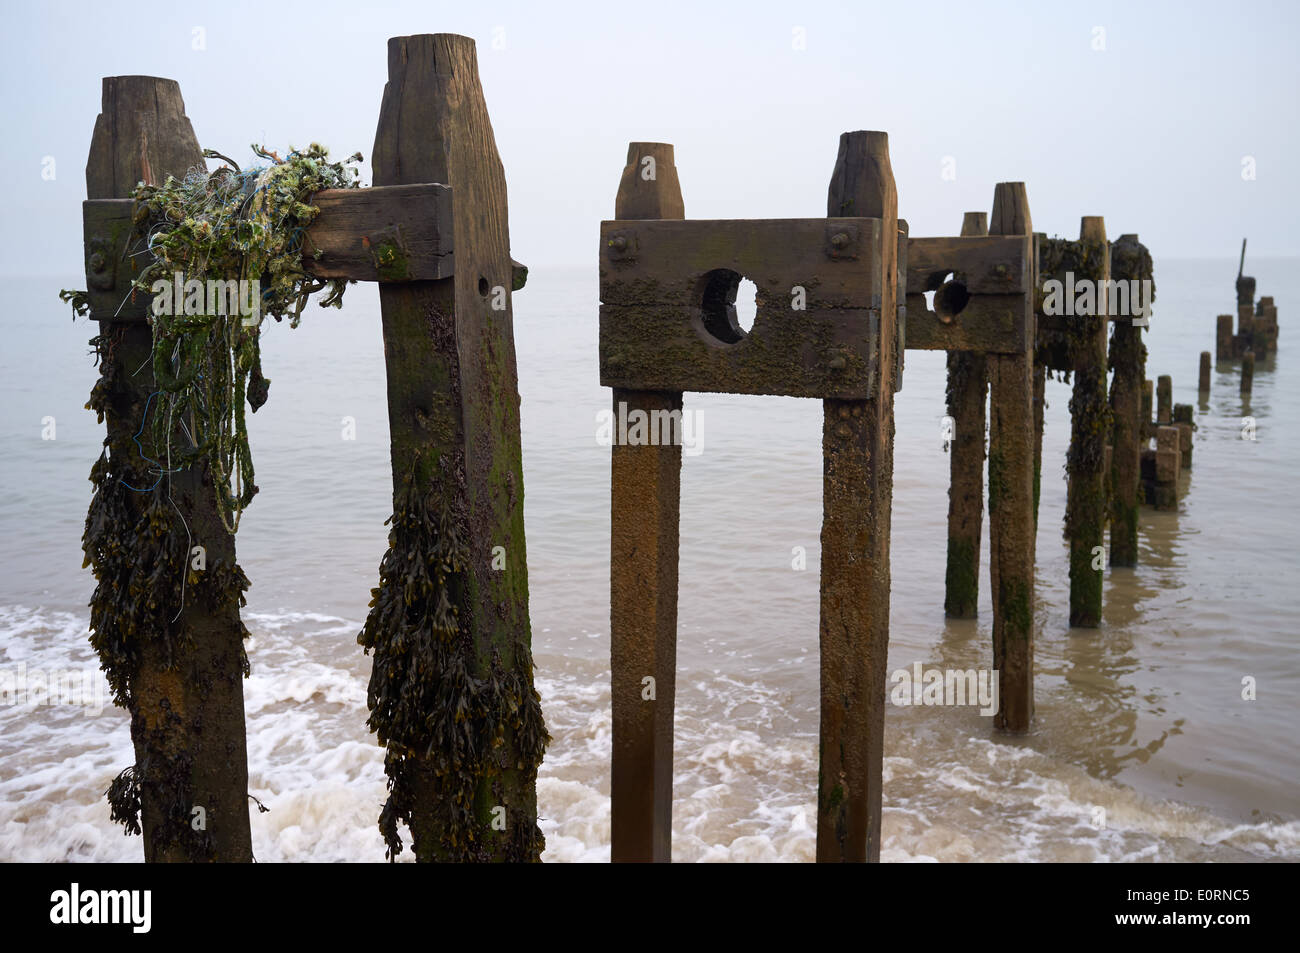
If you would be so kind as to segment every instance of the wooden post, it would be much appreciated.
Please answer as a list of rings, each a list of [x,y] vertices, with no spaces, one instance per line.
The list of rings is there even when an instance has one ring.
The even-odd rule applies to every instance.
[[[678,585],[681,445],[626,445],[615,441],[611,455],[611,655],[613,723],[612,800],[612,860],[616,862],[670,862],[671,854],[672,781]],[[629,147],[616,199],[616,219],[684,219],[684,205],[671,143],[632,142]],[[681,411],[683,392],[633,391],[613,388],[614,418],[623,419],[632,412]],[[654,693],[647,693],[646,677],[653,678]]]
[[[1154,435],[1154,382],[1146,378],[1143,383],[1143,388],[1141,398],[1142,439],[1144,447]]]
[[[1276,350],[1276,341],[1278,332],[1277,323],[1277,310],[1272,296],[1264,296],[1259,299],[1254,319],[1253,350],[1260,354],[1267,354]]]
[[[1112,430],[1111,481],[1112,503],[1110,531],[1110,566],[1136,566],[1138,554],[1138,510],[1141,499],[1141,454],[1143,422],[1141,390],[1145,372],[1145,349],[1142,342],[1142,326],[1133,315],[1116,315],[1112,328],[1109,363],[1114,372],[1110,400],[1113,425]],[[1118,281],[1149,281],[1152,277],[1151,255],[1135,234],[1121,235],[1111,250],[1112,277]]]
[[[1235,340],[1233,336],[1233,319],[1231,314],[1217,315],[1216,324],[1216,361],[1230,360],[1236,357],[1235,346]]]
[[[984,487],[983,480],[985,449],[987,379],[986,360],[984,353],[968,351],[948,351],[947,411],[953,422],[951,445],[947,559],[945,581],[945,615],[950,618],[975,618],[977,614]],[[963,237],[988,235],[988,220],[986,212],[966,212],[960,233]]]
[[[135,555],[125,577],[103,578],[110,552],[86,551],[100,579],[92,608],[92,642],[109,644],[130,664],[125,676],[135,758],[133,770],[146,862],[252,861],[242,683],[247,664],[238,604],[248,583],[236,563],[234,540],[219,518],[206,465],[158,478],[134,441],[138,432],[149,446],[144,424],[155,388],[150,360],[152,337],[147,323],[107,321],[101,322],[101,373],[111,476],[92,503],[90,524],[101,517],[149,536],[151,503],[159,503],[167,518],[179,511],[184,523],[173,520],[163,549],[178,560],[174,566],[151,567]],[[156,184],[205,164],[175,81],[145,76],[105,77],[102,110],[96,122],[86,169],[88,199],[127,199],[139,181]],[[96,606],[105,592],[109,599],[170,598],[173,581],[183,597],[179,604],[167,604],[163,631],[128,631],[113,618],[98,618]],[[114,287],[113,270],[127,264],[95,258],[88,245],[113,246],[113,236],[88,235],[87,271],[90,287]],[[134,820],[137,807],[129,796],[119,804],[110,793],[115,820]],[[190,572],[193,546],[204,547],[206,569]],[[165,449],[151,448],[154,459],[165,458]]]
[[[1195,426],[1192,406],[1188,404],[1174,404],[1172,417],[1173,425],[1179,429],[1180,463],[1180,470],[1190,470],[1192,463],[1192,436]]]
[[[1251,394],[1253,385],[1253,377],[1255,366],[1255,355],[1253,351],[1247,350],[1243,356],[1242,363],[1242,370],[1240,384],[1240,395],[1247,396]]]
[[[1253,344],[1255,315],[1253,302],[1247,301],[1238,305],[1238,338],[1241,343],[1242,347],[1249,347]]]
[[[1034,446],[1033,501],[1033,513],[1035,530],[1038,524],[1039,503],[1041,492],[1041,473],[1042,445],[1046,404],[1046,380],[1047,368],[1035,358],[1032,368],[1032,391]]]
[[[1071,441],[1067,465],[1068,475],[1066,530],[1070,546],[1070,627],[1095,627],[1100,624],[1103,592],[1101,572],[1093,568],[1094,551],[1103,545],[1108,509],[1106,490],[1105,447],[1107,443],[1106,400],[1108,302],[1104,290],[1110,275],[1104,220],[1101,216],[1083,216],[1079,243],[1095,244],[1100,259],[1096,275],[1096,314],[1072,317],[1073,392],[1071,402]]]
[[[1181,459],[1180,432],[1177,427],[1170,425],[1158,426],[1156,435],[1157,447],[1155,453],[1155,496],[1153,502],[1157,510],[1177,510],[1177,505]]]
[[[881,219],[881,268],[884,278],[878,301],[873,301],[879,323],[881,370],[875,377],[872,397],[864,400],[825,400],[823,434],[823,521],[821,537],[820,651],[821,659],[820,765],[818,791],[817,861],[878,861],[880,848],[881,796],[890,589],[889,520],[892,494],[893,397],[894,335],[897,298],[897,196],[885,132],[860,131],[842,134],[828,193],[828,217],[859,216]]]
[[[392,851],[399,818],[409,823],[417,861],[538,860],[544,842],[536,823],[535,778],[547,737],[533,680],[524,526],[519,404],[510,294],[516,280],[510,256],[506,183],[478,76],[474,41],[461,35],[435,34],[390,38],[387,74],[373,154],[375,186],[441,182],[452,187],[453,276],[436,280],[380,282],[394,489],[394,543],[384,558],[372,621],[413,571],[429,577],[417,603],[392,622],[362,632],[376,657],[370,685],[371,723],[388,747],[386,766],[392,792],[379,822]],[[452,632],[428,634],[440,614]],[[456,615],[433,607],[441,597]]]
[[[1035,530],[1037,528],[1041,487],[1042,446],[1046,403],[1046,382],[1048,367],[1035,341],[1033,350],[1032,375],[1033,428],[1034,438],[1033,509]],[[1034,233],[1034,256],[1037,270],[1035,292],[1035,317],[1037,322],[1038,296],[1042,293],[1041,284],[1044,279],[1041,266],[1043,243],[1046,239],[1046,233]],[[1040,332],[1036,326],[1035,336]]]
[[[1200,355],[1198,386],[1198,393],[1202,395],[1208,395],[1211,387],[1211,353],[1208,351],[1202,351]]]
[[[990,519],[990,574],[994,600],[993,649],[994,669],[1000,673],[1000,707],[995,717],[995,727],[1010,732],[1027,732],[1033,716],[1033,647],[1035,531],[1033,491],[1034,458],[1033,351],[1021,354],[989,354],[987,360],[990,389],[989,515]],[[996,184],[989,232],[994,235],[1033,235],[1025,185],[1021,181]],[[1034,320],[1032,294],[1028,294],[1024,305],[1031,328]]]
[[[1156,420],[1158,425],[1166,425],[1172,422],[1172,381],[1170,375],[1159,375],[1156,389],[1157,397],[1157,409]]]

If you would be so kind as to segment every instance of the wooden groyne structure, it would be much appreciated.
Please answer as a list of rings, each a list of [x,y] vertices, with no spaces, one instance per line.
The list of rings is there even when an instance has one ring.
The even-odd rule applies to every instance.
[[[611,854],[613,861],[670,861],[683,417],[692,393],[779,395],[822,401],[818,861],[878,861],[881,847],[895,395],[903,385],[906,349],[946,352],[950,463],[944,615],[965,620],[977,615],[984,505],[988,510],[993,667],[1002,685],[993,730],[1012,735],[1033,729],[1036,538],[1048,376],[1071,380],[1067,507],[1070,627],[1102,626],[1104,571],[1137,565],[1141,506],[1176,510],[1196,424],[1192,405],[1173,404],[1170,375],[1149,376],[1145,343],[1154,292],[1152,256],[1134,233],[1110,241],[1102,216],[1081,216],[1077,239],[1035,233],[1025,182],[997,182],[989,211],[965,212],[957,235],[916,237],[902,218],[885,131],[843,133],[830,166],[825,216],[793,219],[688,220],[672,144],[630,142],[610,218],[599,225],[599,377],[620,419],[639,414],[655,439],[617,439],[611,450],[610,581],[612,719]],[[384,746],[390,796],[378,820],[391,858],[402,850],[397,824],[407,825],[417,860],[532,861],[541,855],[534,782],[547,738],[532,673],[518,386],[510,300],[528,272],[510,257],[506,187],[470,39],[444,34],[392,38],[375,142],[373,188],[315,193],[319,216],[304,235],[306,274],[379,283],[390,417],[394,520],[360,645],[374,656],[368,723]],[[133,275],[150,259],[132,190],[206,166],[174,81],[150,77],[108,77],[88,163],[84,245],[88,304],[102,373],[91,403],[108,425],[85,549],[98,581],[91,637],[130,720],[136,760],[109,789],[113,818],[143,836],[146,861],[252,860],[244,715],[243,576],[202,465],[164,473],[137,440],[160,389],[152,369],[149,306],[132,288]],[[1219,316],[1215,360],[1242,361],[1242,391],[1248,394],[1256,359],[1276,348],[1276,308],[1239,271],[1237,328]],[[735,292],[745,277],[757,286],[757,315],[749,331],[737,322]],[[1198,366],[1202,402],[1210,391],[1210,352]],[[206,550],[204,566],[186,563],[195,544]]]
[[[511,294],[522,287],[526,270],[510,258],[505,178],[479,82],[474,42],[466,37],[443,34],[392,38],[373,154],[374,188],[317,193],[320,214],[306,234],[303,266],[310,275],[379,282],[388,393],[394,502],[393,530],[361,644],[374,656],[369,723],[385,747],[390,796],[378,822],[392,856],[402,849],[395,825],[407,824],[419,860],[537,860],[542,844],[536,822],[535,777],[546,736],[532,679],[521,456]],[[131,291],[132,278],[152,256],[132,229],[136,183],[156,184],[206,166],[174,81],[150,76],[106,77],[87,168],[88,199],[84,206],[87,303],[97,323],[101,377],[91,401],[108,423],[103,478],[88,523],[86,555],[99,580],[93,640],[130,716],[136,759],[109,791],[114,819],[142,834],[147,861],[251,861],[242,681],[248,670],[239,611],[248,581],[236,563],[234,536],[219,521],[205,465],[157,478],[150,465],[163,454],[131,446],[158,391],[151,369],[147,296]],[[150,563],[140,546],[150,524],[167,552],[185,557]],[[163,601],[167,611],[138,625],[140,599]],[[160,522],[171,499],[185,518],[184,526]],[[207,551],[201,572],[187,565],[191,544]],[[138,556],[122,564],[123,548]]]

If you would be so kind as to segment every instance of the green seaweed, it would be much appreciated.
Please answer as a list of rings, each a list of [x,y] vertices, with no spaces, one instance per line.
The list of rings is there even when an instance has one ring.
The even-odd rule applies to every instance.
[[[479,652],[467,625],[471,600],[468,545],[459,537],[452,509],[433,491],[420,491],[415,473],[420,469],[418,458],[396,497],[389,547],[381,562],[379,586],[372,591],[371,609],[357,641],[375,658],[368,692],[369,726],[387,748],[385,763],[389,794],[378,823],[391,861],[404,849],[397,823],[404,822],[415,834],[417,859],[467,862],[503,856],[489,844],[493,808],[506,807],[506,860],[537,861],[545,841],[532,816],[522,810],[512,810],[497,782],[508,771],[536,772],[549,739],[542,717],[539,696],[533,687],[532,655],[521,638],[513,645],[514,662],[506,667],[495,648],[485,671],[474,671]],[[421,836],[426,806],[438,814],[436,844]],[[500,755],[510,748],[518,754],[515,764],[501,763]]]

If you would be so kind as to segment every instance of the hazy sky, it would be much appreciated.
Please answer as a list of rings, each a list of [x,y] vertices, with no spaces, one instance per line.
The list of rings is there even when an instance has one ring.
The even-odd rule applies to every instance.
[[[824,215],[839,133],[860,128],[888,131],[900,205],[914,235],[956,234],[965,209],[988,209],[996,181],[1025,180],[1036,230],[1075,238],[1081,214],[1104,214],[1110,236],[1137,231],[1156,256],[1234,256],[1244,234],[1254,255],[1300,255],[1297,98],[1300,94],[1300,3],[1282,2],[1028,4],[763,2],[405,3],[319,1],[314,3],[25,3],[9,7],[0,51],[6,133],[1,140],[4,271],[68,275],[82,272],[80,205],[85,196],[84,166],[105,75],[150,74],[177,79],[200,144],[244,160],[254,140],[278,149],[320,140],[340,158],[359,149],[369,159],[386,71],[386,38],[420,32],[456,32],[477,39],[481,77],[508,181],[513,255],[531,267],[595,262],[599,221],[609,216],[629,140],[673,142],[689,218],[807,217]],[[1243,179],[1243,157],[1254,157],[1255,180]]]

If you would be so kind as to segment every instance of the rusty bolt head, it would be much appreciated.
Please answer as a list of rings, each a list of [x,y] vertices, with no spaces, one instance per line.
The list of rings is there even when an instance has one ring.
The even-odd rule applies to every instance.
[[[847,233],[843,232],[838,232],[831,237],[831,245],[838,250],[845,248],[850,243],[850,239]]]
[[[106,260],[102,253],[96,252],[91,255],[89,262],[91,271],[95,273],[102,273],[106,267]]]
[[[1000,277],[1006,277],[1008,270],[1006,264],[998,264],[995,269],[996,274]]]
[[[847,362],[844,353],[837,353],[830,358],[827,365],[832,370],[842,370],[846,368]]]
[[[609,244],[615,251],[620,252],[626,250],[627,244],[627,239],[623,236],[616,236],[611,239]]]

